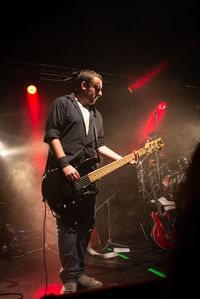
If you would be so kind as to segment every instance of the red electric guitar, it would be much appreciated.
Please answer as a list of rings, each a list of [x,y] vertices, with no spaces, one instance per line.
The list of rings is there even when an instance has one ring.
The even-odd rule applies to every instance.
[[[152,236],[154,240],[159,247],[163,249],[171,249],[173,245],[174,235],[174,229],[170,223],[170,217],[168,213],[166,212],[165,212],[161,215],[158,213],[152,212],[151,215],[155,223],[152,230]]]
[[[170,221],[170,217],[169,213],[165,211],[163,214],[163,212],[160,205],[159,200],[156,196],[155,191],[152,189],[154,196],[157,212],[153,212],[152,211],[151,216],[154,222],[154,225],[152,229],[152,237],[154,242],[161,248],[167,250],[171,249],[173,245],[174,237],[174,228]]]

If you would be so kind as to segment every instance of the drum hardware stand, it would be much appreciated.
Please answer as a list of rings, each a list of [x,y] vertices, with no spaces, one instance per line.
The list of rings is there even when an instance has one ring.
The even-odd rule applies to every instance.
[[[141,188],[142,189],[138,190],[142,192],[142,200],[144,204],[149,198],[149,195],[146,189],[145,183],[144,180],[144,174],[143,163],[146,158],[150,155],[150,153],[146,153],[148,154],[142,159],[144,160],[139,161],[137,168],[140,168],[140,177],[139,179],[141,184]],[[144,219],[145,217],[145,220],[140,220],[140,224],[139,222],[142,231],[146,240],[149,240],[148,233],[148,226],[146,218],[143,211],[143,215],[141,215],[141,219]]]
[[[143,163],[146,158],[150,155],[150,153],[146,153],[148,154],[143,158],[143,160],[138,162],[137,170],[140,166],[140,178],[141,188],[143,201],[145,201],[148,196],[144,181],[144,176]]]
[[[111,231],[111,222],[110,207],[112,198],[114,198],[117,194],[117,192],[116,192],[110,196],[103,204],[98,207],[96,211],[97,211],[102,208],[106,203],[107,207],[107,217],[108,221],[107,219],[108,226],[107,227],[108,235],[108,239],[105,246],[103,247],[103,251],[104,250],[110,246],[115,245],[113,246],[126,247],[126,245],[123,245],[118,243],[112,242]]]

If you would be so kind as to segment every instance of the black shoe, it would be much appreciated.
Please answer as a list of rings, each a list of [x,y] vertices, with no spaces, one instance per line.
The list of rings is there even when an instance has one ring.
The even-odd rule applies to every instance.
[[[71,293],[75,293],[77,290],[77,283],[75,282],[68,282],[64,284],[62,288],[60,293],[61,295]]]
[[[98,281],[94,278],[92,278],[86,275],[81,275],[79,279],[77,281],[79,286],[85,288],[99,288],[103,286],[103,283],[99,281]]]

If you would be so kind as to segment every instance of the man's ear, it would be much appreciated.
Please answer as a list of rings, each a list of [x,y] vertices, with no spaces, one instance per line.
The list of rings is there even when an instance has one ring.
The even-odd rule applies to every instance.
[[[81,84],[81,88],[82,90],[86,90],[87,86],[87,85],[86,81],[82,81]]]

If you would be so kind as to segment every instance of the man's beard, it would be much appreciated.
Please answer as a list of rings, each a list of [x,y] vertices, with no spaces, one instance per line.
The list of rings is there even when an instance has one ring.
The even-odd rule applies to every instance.
[[[89,103],[90,105],[94,105],[96,102],[98,98],[99,97],[94,97],[96,98],[91,98],[89,99]]]

